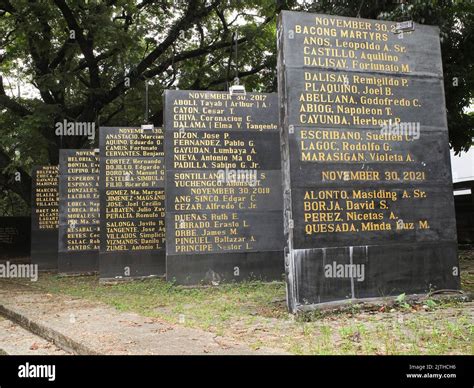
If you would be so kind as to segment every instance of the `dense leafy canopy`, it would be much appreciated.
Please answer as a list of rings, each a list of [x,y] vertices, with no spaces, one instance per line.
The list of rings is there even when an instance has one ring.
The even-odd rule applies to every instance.
[[[162,91],[168,88],[225,90],[237,75],[248,91],[276,91],[276,16],[282,8],[341,15],[394,20],[412,19],[419,23],[434,24],[440,26],[445,80],[445,88],[451,145],[458,151],[469,148],[473,134],[474,117],[464,112],[473,96],[474,84],[473,58],[474,54],[474,2],[467,0],[413,1],[403,5],[401,1],[327,0],[312,1],[280,0],[102,0],[0,0],[0,213],[9,214],[26,212],[31,193],[29,172],[34,164],[58,163],[58,148],[96,147],[98,139],[91,141],[85,137],[63,137],[55,135],[54,124],[59,121],[94,122],[98,125],[137,125],[145,121],[145,83],[149,85],[150,121],[157,125],[162,124]],[[20,95],[13,85],[19,80],[23,91]],[[20,172],[21,180],[15,180],[15,172]]]

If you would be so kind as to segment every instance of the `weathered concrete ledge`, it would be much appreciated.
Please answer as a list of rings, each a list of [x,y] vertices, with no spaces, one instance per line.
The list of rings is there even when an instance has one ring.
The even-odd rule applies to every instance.
[[[9,319],[0,316],[0,355],[65,355],[69,355],[71,354],[55,344],[51,341],[39,336]]]
[[[57,346],[67,352],[78,355],[98,355],[98,353],[84,345],[75,341],[51,328],[30,319],[26,316],[0,304],[0,315],[1,315],[15,323],[34,334],[48,341],[52,342]]]
[[[9,282],[0,282],[0,314],[37,335],[52,342],[69,353],[81,355],[192,355],[265,355],[286,354],[281,349],[262,348],[256,351],[243,343],[202,330],[169,323],[157,318],[150,318],[129,312],[121,312],[110,306],[97,302],[56,294],[46,294],[31,286]]]
[[[111,286],[125,283],[138,282],[147,280],[152,279],[165,279],[165,276],[159,275],[151,275],[147,276],[130,277],[104,278],[99,278],[99,284],[107,286]]]
[[[297,314],[304,314],[310,312],[328,312],[337,311],[342,312],[354,309],[355,308],[362,310],[372,310],[377,309],[383,306],[391,307],[397,304],[397,300],[398,296],[388,296],[384,297],[380,297],[342,300],[309,305],[299,305],[298,308]],[[447,293],[415,294],[406,295],[404,301],[408,303],[421,303],[426,300],[430,299],[442,302],[468,302],[473,300],[473,294],[464,292],[459,290],[441,290]]]

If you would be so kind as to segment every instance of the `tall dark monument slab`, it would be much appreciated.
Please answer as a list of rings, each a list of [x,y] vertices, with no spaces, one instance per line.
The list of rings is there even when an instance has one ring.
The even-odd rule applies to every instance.
[[[60,151],[59,174],[59,229],[58,252],[58,272],[66,274],[82,274],[98,272],[99,242],[99,225],[100,221],[99,204],[99,150],[85,149],[65,149]]]
[[[165,272],[164,158],[163,139],[163,132],[161,128],[122,128],[100,127],[100,177],[99,181],[100,193],[100,279],[111,279],[137,278],[153,276],[164,276]]]
[[[31,226],[31,263],[38,265],[39,270],[57,270],[58,244],[58,166],[39,166],[33,168],[32,177],[32,203]]]
[[[177,91],[167,90],[164,97],[165,112],[164,116],[166,160],[166,201],[167,279],[182,284],[214,283],[255,279],[273,280],[281,278],[284,271],[282,255],[283,243],[282,197],[281,186],[281,164],[279,152],[278,101],[276,94],[248,93],[244,95],[232,95],[227,92]]]
[[[14,258],[26,258],[30,256],[31,226],[31,217],[0,217],[0,260]]]
[[[434,289],[455,289],[460,286],[452,189],[439,36],[436,27],[415,24],[408,32],[395,22],[370,20],[304,13],[281,12],[278,30],[279,59],[278,72],[279,82],[282,155],[286,251],[285,260],[288,283],[288,303],[291,311],[308,308],[315,304],[338,300],[377,297],[407,293],[424,293]]]

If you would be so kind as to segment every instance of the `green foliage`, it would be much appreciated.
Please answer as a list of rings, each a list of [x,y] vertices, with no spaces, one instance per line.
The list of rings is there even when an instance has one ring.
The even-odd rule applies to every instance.
[[[389,0],[370,1],[324,0],[309,2],[290,0],[214,0],[206,3],[202,0],[181,1],[177,0],[112,0],[108,1],[86,0],[67,1],[63,0],[0,0],[0,89],[0,169],[3,175],[20,167],[28,172],[34,164],[57,163],[59,148],[90,146],[85,138],[61,139],[54,134],[54,123],[61,120],[95,121],[97,125],[137,125],[144,121],[144,99],[145,81],[149,82],[151,121],[156,125],[162,125],[162,92],[168,88],[225,90],[237,75],[250,91],[276,91],[276,15],[282,8],[341,15],[396,20],[412,19],[419,23],[434,24],[440,26],[445,80],[446,103],[451,144],[456,151],[466,150],[472,144],[474,117],[465,112],[473,97],[474,83],[473,54],[474,2],[453,0],[437,1],[413,1],[408,5]],[[13,85],[19,78],[22,83],[21,88],[32,93],[19,98]],[[8,191],[9,176],[0,181],[1,188]],[[130,77],[130,87],[124,87],[125,76]],[[237,37],[239,44],[232,44]]]
[[[410,309],[410,305],[406,300],[406,295],[407,294],[403,293],[399,295],[398,295],[395,300],[396,304],[401,307],[405,309]]]
[[[437,302],[431,299],[427,299],[425,303],[428,308],[431,309],[433,309],[438,306]]]

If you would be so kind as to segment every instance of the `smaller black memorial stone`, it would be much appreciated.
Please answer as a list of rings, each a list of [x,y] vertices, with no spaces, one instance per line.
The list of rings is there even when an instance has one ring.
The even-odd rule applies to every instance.
[[[31,264],[37,264],[40,271],[46,270],[51,271],[57,270],[58,246],[58,214],[59,210],[58,195],[58,166],[39,166],[33,168],[32,177],[32,203],[31,226]]]
[[[100,134],[100,248],[100,279],[115,279],[138,278],[154,276],[165,276],[165,232],[164,163],[163,132],[161,128],[150,128],[100,127]]]
[[[59,180],[59,235],[58,272],[66,274],[81,274],[98,272],[99,244],[99,150],[75,149],[65,149],[60,151]]]
[[[281,165],[279,149],[277,94],[248,93],[244,95],[232,95],[227,92],[197,91],[169,91],[165,92],[164,114],[166,161],[166,193],[167,279],[180,284],[194,284],[239,281],[254,279],[267,280],[281,279],[283,271]]]

